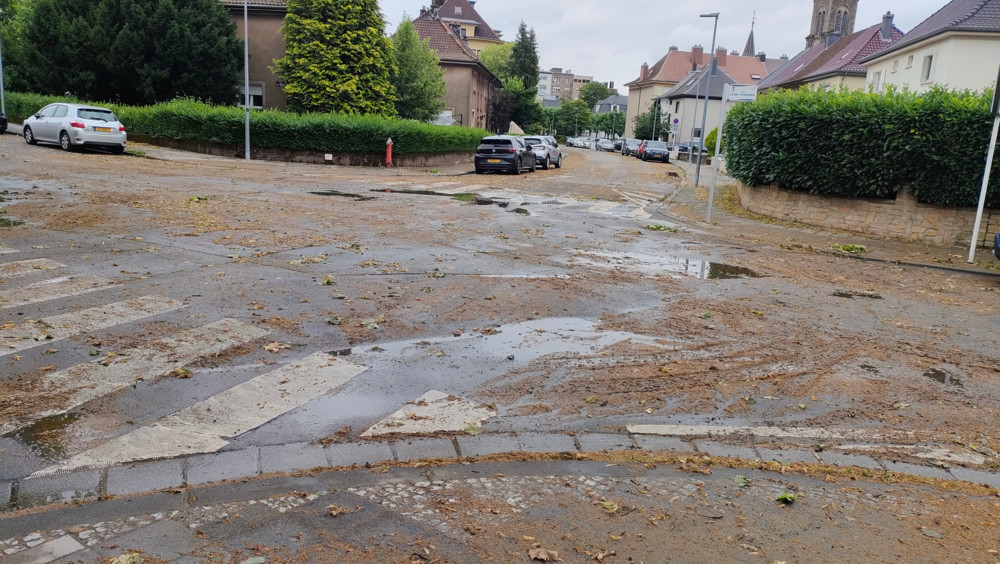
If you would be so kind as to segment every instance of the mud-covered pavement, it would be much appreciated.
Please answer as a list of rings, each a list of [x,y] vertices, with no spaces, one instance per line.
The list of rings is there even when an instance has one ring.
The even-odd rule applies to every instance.
[[[144,146],[124,157],[27,146],[13,135],[0,137],[0,203],[10,227],[0,228],[0,450],[0,482],[129,462],[292,443],[377,443],[405,436],[448,437],[649,432],[676,435],[681,424],[735,447],[756,441],[777,449],[863,455],[913,463],[934,470],[997,470],[998,329],[996,271],[975,266],[966,272],[910,265],[955,266],[955,251],[783,227],[722,215],[715,227],[698,222],[701,191],[681,183],[682,170],[610,154],[570,150],[564,168],[515,176],[462,174],[462,169],[387,171],[209,158]],[[830,252],[830,244],[865,243],[873,256],[907,263],[864,261]]]

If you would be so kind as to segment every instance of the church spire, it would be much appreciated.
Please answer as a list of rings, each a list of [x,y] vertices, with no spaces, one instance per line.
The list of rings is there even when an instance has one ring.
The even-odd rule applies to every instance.
[[[749,56],[751,57],[756,55],[756,52],[754,38],[755,12],[752,18],[751,29],[746,44],[742,53],[742,56]]]

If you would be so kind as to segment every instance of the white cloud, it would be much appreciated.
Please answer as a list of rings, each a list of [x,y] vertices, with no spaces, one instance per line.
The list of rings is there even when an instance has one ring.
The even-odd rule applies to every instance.
[[[783,54],[793,56],[804,48],[811,20],[812,3],[807,0],[788,1],[780,0],[710,0],[694,3],[591,0],[478,0],[475,8],[491,26],[502,31],[505,40],[514,40],[521,20],[537,33],[541,68],[562,67],[583,75],[590,75],[599,81],[614,81],[622,93],[626,93],[624,83],[636,78],[643,61],[652,64],[666,53],[672,44],[685,51],[699,43],[708,51],[712,38],[712,19],[699,17],[699,13],[720,12],[716,45],[742,52],[748,36],[752,17],[756,11],[755,41],[756,49],[776,58]],[[882,22],[882,14],[890,10],[895,16],[894,23],[905,33],[946,4],[946,0],[862,0],[859,4],[856,31]],[[406,11],[413,18],[418,15],[421,5],[429,5],[431,0],[379,0],[391,34]]]

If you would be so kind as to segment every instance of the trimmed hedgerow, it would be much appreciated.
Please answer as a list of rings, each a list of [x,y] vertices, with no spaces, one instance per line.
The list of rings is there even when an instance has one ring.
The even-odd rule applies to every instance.
[[[254,147],[353,153],[367,153],[384,151],[387,138],[393,138],[393,152],[400,154],[414,153],[473,152],[479,142],[488,132],[473,128],[432,125],[412,120],[402,120],[369,116],[351,116],[315,113],[296,114],[270,110],[258,111],[251,111],[251,143]],[[191,100],[176,100],[151,106],[135,107],[112,104],[100,104],[113,109],[130,133],[240,145],[244,142],[244,115],[241,107],[215,106]],[[54,102],[77,102],[70,98],[11,93],[7,99],[12,121],[21,121],[45,105]]]
[[[883,94],[858,91],[817,91],[805,89],[772,93],[760,97],[756,103],[736,105],[730,112],[725,124],[727,169],[732,176],[749,185],[774,184],[790,190],[844,197],[871,198],[892,198],[906,184],[920,202],[944,206],[977,206],[992,122],[989,112],[992,93],[952,92],[939,87],[922,94],[893,90]],[[994,162],[987,198],[989,207],[1000,207],[1000,159]]]

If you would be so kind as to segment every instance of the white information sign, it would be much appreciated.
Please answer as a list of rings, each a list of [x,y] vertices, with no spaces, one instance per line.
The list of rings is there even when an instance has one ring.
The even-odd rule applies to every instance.
[[[729,95],[729,101],[744,102],[751,102],[756,101],[757,95],[757,85],[732,85]]]

